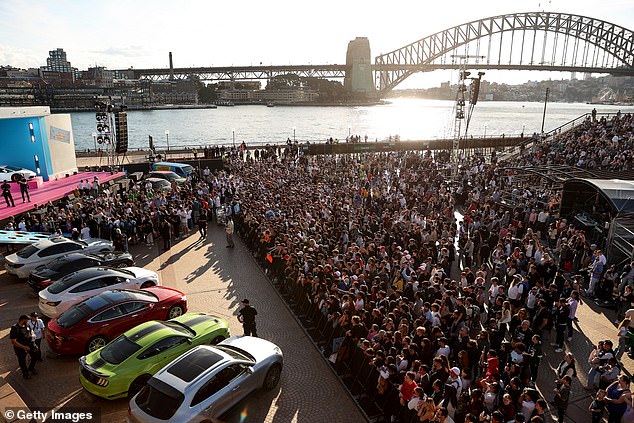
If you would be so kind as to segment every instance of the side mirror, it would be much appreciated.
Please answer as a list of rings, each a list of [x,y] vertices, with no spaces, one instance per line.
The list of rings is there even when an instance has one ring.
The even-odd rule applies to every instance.
[[[245,370],[247,374],[253,374],[253,368],[251,367],[247,367]]]

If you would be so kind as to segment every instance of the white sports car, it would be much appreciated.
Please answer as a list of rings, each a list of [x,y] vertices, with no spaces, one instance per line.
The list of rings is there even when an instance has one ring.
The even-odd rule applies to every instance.
[[[178,358],[156,373],[129,403],[130,422],[138,423],[185,422],[195,423],[217,421],[228,410],[253,392],[261,388],[269,390],[274,389],[280,381],[283,364],[283,354],[279,347],[268,341],[258,338],[245,336],[229,338],[214,346],[198,346]]]
[[[20,278],[28,278],[32,270],[39,266],[48,264],[55,259],[73,252],[92,253],[97,254],[110,253],[114,251],[114,246],[110,241],[99,239],[93,239],[87,242],[83,241],[76,241],[62,237],[57,237],[36,242],[25,247],[16,253],[10,255],[5,258],[7,272]]]
[[[15,182],[19,181],[23,177],[28,180],[34,178],[36,175],[36,173],[30,170],[22,168],[16,166],[6,165],[0,165],[0,182],[8,181]]]
[[[160,285],[158,274],[152,271],[137,267],[131,267],[120,269],[116,269],[104,267],[94,267],[80,270],[65,276],[43,290],[39,292],[39,310],[47,317],[54,318],[75,304],[108,290],[119,289],[139,289]]]

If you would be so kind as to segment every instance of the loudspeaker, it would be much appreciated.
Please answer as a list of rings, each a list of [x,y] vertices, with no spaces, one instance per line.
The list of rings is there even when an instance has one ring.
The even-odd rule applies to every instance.
[[[127,113],[123,111],[115,113],[116,142],[116,154],[126,153],[128,149],[128,138],[127,117]]]

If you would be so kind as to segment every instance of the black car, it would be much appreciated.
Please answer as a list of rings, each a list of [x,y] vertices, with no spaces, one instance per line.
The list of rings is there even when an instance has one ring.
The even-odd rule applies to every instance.
[[[119,268],[133,266],[134,262],[132,257],[129,253],[113,254],[109,254],[101,256],[92,254],[78,253],[71,253],[53,261],[47,265],[38,267],[32,271],[27,282],[36,292],[43,290],[57,280],[70,273],[90,267],[103,266]]]

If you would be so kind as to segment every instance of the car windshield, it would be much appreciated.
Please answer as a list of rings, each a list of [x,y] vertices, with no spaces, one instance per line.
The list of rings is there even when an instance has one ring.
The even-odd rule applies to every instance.
[[[61,257],[57,259],[56,259],[45,267],[49,268],[47,269],[57,272],[59,271],[71,261],[66,257]]]
[[[8,170],[13,171],[17,171],[21,170],[21,168],[14,166],[10,165],[9,165],[2,166]]]
[[[175,321],[164,321],[166,322],[161,322],[162,324],[182,333],[189,337],[190,336],[196,336],[196,332],[187,326],[182,323]]]
[[[62,327],[67,328],[76,324],[96,311],[112,303],[103,295],[98,295],[73,306],[63,313],[57,318],[57,323]]]
[[[82,280],[76,277],[76,272],[68,275],[60,279],[49,286],[48,291],[52,294],[58,294],[72,287],[78,283],[82,281]]]
[[[171,181],[179,178],[178,175],[177,175],[173,173],[165,173],[161,175],[163,176],[167,179]]]
[[[129,340],[125,335],[122,335],[104,347],[100,352],[100,357],[107,362],[113,364],[119,364],[141,349],[141,346]]]
[[[194,168],[192,166],[186,165],[181,168],[184,173],[185,174],[187,175],[194,172]]]
[[[234,346],[230,345],[216,345],[215,347],[221,350],[233,358],[239,360],[243,360],[255,362],[255,358],[250,354],[244,350]]]
[[[27,258],[31,256],[35,253],[39,251],[39,249],[33,245],[29,245],[16,253],[18,257],[23,258]]]
[[[180,392],[163,382],[152,377],[141,391],[140,391],[135,400],[136,403],[142,411],[157,419],[164,420],[170,420],[182,403],[184,399],[184,395]]]

